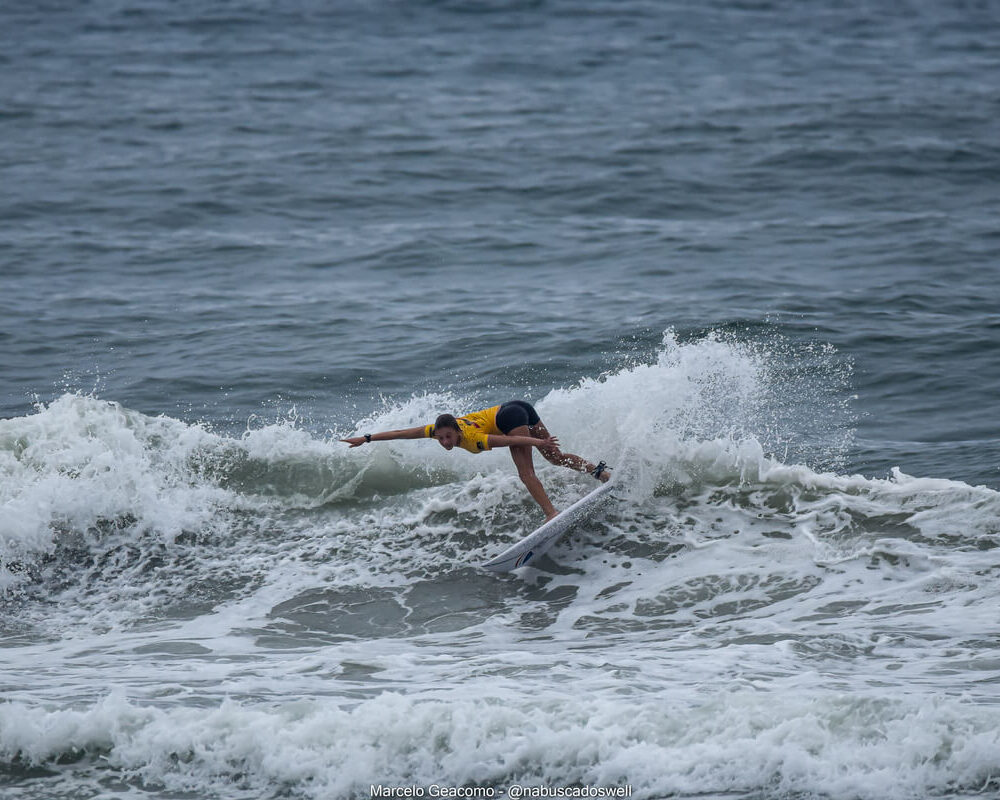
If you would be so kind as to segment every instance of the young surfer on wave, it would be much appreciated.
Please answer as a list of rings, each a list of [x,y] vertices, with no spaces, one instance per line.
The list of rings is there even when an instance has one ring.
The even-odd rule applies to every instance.
[[[458,446],[475,454],[498,447],[509,447],[521,481],[550,520],[558,514],[533,470],[532,447],[538,447],[544,458],[551,463],[589,474],[606,483],[610,478],[608,466],[602,461],[595,465],[578,456],[560,451],[557,437],[551,436],[532,405],[522,400],[513,400],[457,418],[450,414],[441,414],[433,424],[342,439],[353,448],[368,442],[401,439],[435,438],[448,451]]]

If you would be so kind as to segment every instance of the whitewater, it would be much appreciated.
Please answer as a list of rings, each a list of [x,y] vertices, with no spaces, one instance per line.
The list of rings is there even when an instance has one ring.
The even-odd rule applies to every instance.
[[[211,424],[143,413],[102,397],[70,392],[0,424],[0,523],[4,683],[0,736],[7,796],[28,798],[86,791],[89,796],[368,797],[371,784],[494,788],[518,785],[631,786],[634,797],[802,797],[913,798],[994,789],[1000,763],[995,632],[1000,494],[990,488],[899,472],[883,479],[810,468],[805,461],[835,465],[850,436],[850,409],[828,390],[838,362],[828,348],[811,353],[825,367],[791,382],[775,376],[789,353],[720,334],[681,343],[669,330],[654,358],[549,391],[536,401],[541,417],[570,450],[600,454],[616,466],[618,488],[606,510],[574,530],[537,566],[499,577],[476,567],[541,520],[505,453],[449,454],[431,441],[395,442],[349,451],[340,435],[419,424],[443,408],[465,411],[476,399],[440,393],[387,401],[352,429],[324,429],[289,412],[277,420],[249,419],[242,435],[215,432]],[[589,489],[587,477],[545,465],[538,472],[559,506]]]

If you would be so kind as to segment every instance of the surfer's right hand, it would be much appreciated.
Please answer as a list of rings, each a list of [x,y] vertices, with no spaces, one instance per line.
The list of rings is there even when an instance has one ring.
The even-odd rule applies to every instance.
[[[366,440],[364,436],[354,437],[339,440],[349,444],[351,448],[357,447],[366,443]]]

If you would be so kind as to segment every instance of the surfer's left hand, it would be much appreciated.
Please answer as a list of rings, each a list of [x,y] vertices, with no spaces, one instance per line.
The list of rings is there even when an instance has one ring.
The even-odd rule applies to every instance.
[[[551,436],[544,439],[541,439],[538,447],[543,450],[551,452],[554,451],[558,451],[559,447],[559,442],[557,437]]]

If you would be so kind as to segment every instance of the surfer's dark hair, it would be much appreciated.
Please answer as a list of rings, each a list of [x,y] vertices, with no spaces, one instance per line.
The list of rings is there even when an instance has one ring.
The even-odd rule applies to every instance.
[[[461,431],[457,421],[453,415],[445,413],[438,416],[434,424],[434,430],[436,431],[441,428],[451,428],[460,433]]]

